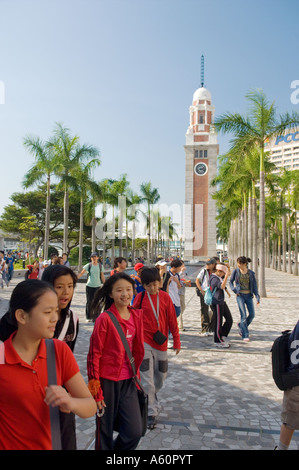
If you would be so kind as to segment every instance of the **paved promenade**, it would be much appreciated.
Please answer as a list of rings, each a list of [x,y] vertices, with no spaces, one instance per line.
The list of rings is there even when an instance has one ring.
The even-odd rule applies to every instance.
[[[140,442],[138,450],[175,450],[183,452],[190,450],[272,450],[279,439],[281,403],[283,393],[276,388],[271,375],[271,360],[270,349],[275,338],[285,329],[292,329],[298,319],[299,287],[299,277],[266,269],[267,298],[262,298],[260,306],[256,307],[256,316],[250,328],[250,343],[243,343],[238,333],[237,326],[239,315],[234,294],[227,301],[232,313],[234,321],[229,339],[231,344],[230,348],[223,350],[215,349],[212,337],[200,337],[200,308],[199,300],[193,287],[186,289],[186,309],[184,315],[184,329],[181,333],[182,350],[178,356],[169,350],[169,372],[164,387],[158,395],[162,405],[157,428],[147,432]],[[78,283],[72,303],[72,307],[80,316],[80,329],[75,351],[75,355],[82,373],[86,379],[86,358],[93,324],[85,322],[85,283]],[[77,436],[79,449],[93,449],[94,429],[94,418],[86,420],[77,419]],[[0,315],[4,314],[11,291],[19,279],[15,277],[10,286],[0,291]],[[290,449],[299,449],[299,433],[295,433]]]

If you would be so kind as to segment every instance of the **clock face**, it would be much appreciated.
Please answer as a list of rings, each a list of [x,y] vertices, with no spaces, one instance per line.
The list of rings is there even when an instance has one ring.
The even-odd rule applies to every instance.
[[[204,163],[197,163],[194,168],[194,171],[197,175],[202,176],[206,174],[208,170],[208,168],[206,164]]]

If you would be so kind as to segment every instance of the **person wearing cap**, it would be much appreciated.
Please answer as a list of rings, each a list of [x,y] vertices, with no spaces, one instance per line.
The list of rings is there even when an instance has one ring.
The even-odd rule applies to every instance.
[[[136,265],[135,263],[134,269],[137,275],[133,274],[130,276],[135,282],[136,289],[136,293],[142,292],[145,290],[141,282],[140,276],[143,268],[144,268],[144,264],[142,263],[137,263]]]
[[[105,280],[104,274],[104,270],[102,264],[99,260],[99,256],[97,252],[93,252],[91,255],[91,262],[85,265],[82,270],[78,276],[78,280],[83,274],[87,273],[88,277],[87,276],[86,291],[86,319],[91,322],[90,307],[96,290],[104,284]]]
[[[210,288],[213,294],[212,303],[212,308],[214,315],[215,320],[214,337],[214,342],[215,346],[222,348],[227,348],[230,346],[227,340],[228,335],[231,329],[233,321],[231,313],[225,301],[225,296],[224,291],[230,274],[230,270],[228,266],[218,263],[220,264],[216,264],[216,271],[211,275],[210,280]],[[223,318],[225,318],[225,322],[223,325]]]
[[[165,260],[161,259],[155,265],[159,271],[161,279],[161,285],[160,289],[168,293],[169,282],[171,274],[167,271],[167,263]]]
[[[213,313],[209,314],[209,305],[205,304],[204,299],[205,291],[209,288],[210,284],[210,278],[211,274],[215,271],[216,264],[216,260],[214,258],[210,258],[206,263],[205,267],[200,271],[196,279],[196,290],[197,294],[200,298],[201,310],[201,331],[199,334],[202,336],[212,336],[214,333],[214,328],[213,326],[214,322],[214,318]]]

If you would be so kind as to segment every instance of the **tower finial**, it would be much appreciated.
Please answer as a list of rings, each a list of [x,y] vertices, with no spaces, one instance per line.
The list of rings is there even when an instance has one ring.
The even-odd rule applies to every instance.
[[[201,87],[204,87],[204,56],[202,53],[201,58]]]

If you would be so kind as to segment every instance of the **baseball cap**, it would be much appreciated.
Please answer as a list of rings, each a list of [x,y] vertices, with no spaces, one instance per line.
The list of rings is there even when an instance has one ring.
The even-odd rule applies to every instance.
[[[215,264],[216,264],[216,260],[213,258],[211,258],[206,261],[206,265]]]
[[[90,257],[94,257],[97,256],[98,257],[99,256],[97,252],[93,252]]]
[[[137,271],[145,266],[144,265],[143,263],[137,263],[134,267],[135,271]]]

